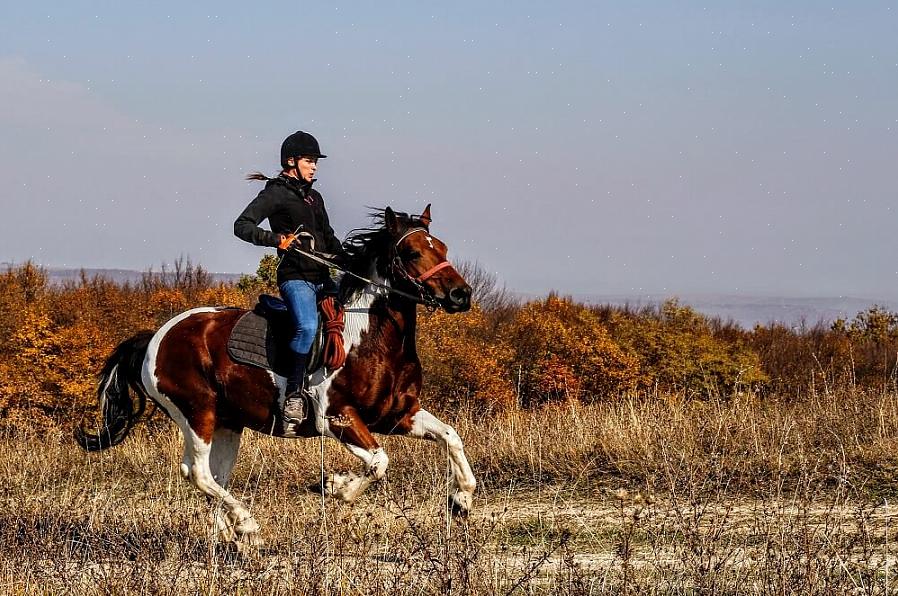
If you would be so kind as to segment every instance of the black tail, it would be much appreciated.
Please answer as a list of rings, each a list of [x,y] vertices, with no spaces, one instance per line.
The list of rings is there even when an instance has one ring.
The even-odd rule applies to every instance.
[[[97,435],[87,434],[82,427],[76,428],[75,437],[79,445],[87,451],[100,451],[116,445],[123,441],[145,409],[147,395],[141,380],[141,372],[148,345],[155,332],[151,331],[142,331],[120,343],[106,361],[100,375],[97,396],[103,414],[102,427]],[[129,386],[137,394],[137,406],[136,411],[129,390]]]

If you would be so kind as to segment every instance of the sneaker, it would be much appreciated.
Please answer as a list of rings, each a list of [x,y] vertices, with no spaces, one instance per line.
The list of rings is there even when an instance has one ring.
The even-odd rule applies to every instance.
[[[285,424],[298,424],[304,421],[307,416],[307,404],[308,396],[302,390],[298,390],[288,395],[287,394],[284,404],[282,415]]]

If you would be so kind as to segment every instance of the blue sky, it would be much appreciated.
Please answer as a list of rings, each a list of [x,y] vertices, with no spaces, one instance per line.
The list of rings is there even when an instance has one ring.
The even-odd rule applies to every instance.
[[[296,128],[314,132],[329,158],[321,163],[318,182],[339,235],[364,224],[367,204],[413,211],[433,202],[434,232],[449,244],[453,258],[479,261],[517,291],[532,292],[689,294],[698,292],[891,297],[898,295],[895,164],[898,149],[898,8],[886,2],[732,2],[398,3],[172,3],[52,2],[5,5],[0,32],[0,190],[6,214],[0,226],[0,261],[33,260],[51,266],[146,268],[185,254],[214,271],[252,271],[263,251],[233,238],[231,222],[259,188],[241,179],[249,170],[276,171],[279,142]]]

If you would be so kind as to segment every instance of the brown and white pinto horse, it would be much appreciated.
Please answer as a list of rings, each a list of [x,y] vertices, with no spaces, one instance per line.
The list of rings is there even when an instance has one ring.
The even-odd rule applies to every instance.
[[[321,490],[348,502],[355,500],[372,482],[384,478],[389,459],[372,433],[395,434],[440,442],[448,451],[455,485],[449,503],[458,514],[469,511],[476,483],[457,431],[420,406],[418,396],[422,382],[422,371],[415,345],[417,303],[407,297],[410,292],[452,313],[470,309],[471,289],[446,258],[447,246],[429,233],[430,206],[419,216],[399,215],[388,208],[375,216],[378,226],[352,234],[346,243],[350,271],[407,293],[402,297],[344,274],[340,288],[345,307],[345,329],[343,338],[348,358],[341,369],[315,371],[309,384],[314,397],[309,418],[285,435],[274,421],[275,396],[285,390],[285,379],[266,370],[237,363],[228,355],[227,344],[231,330],[245,310],[229,308],[194,308],[173,318],[154,333],[145,331],[121,343],[107,361],[101,374],[98,394],[104,425],[98,435],[76,432],[80,444],[87,450],[102,450],[122,442],[143,410],[147,396],[164,409],[179,427],[184,438],[181,474],[203,493],[222,503],[225,513],[213,516],[216,529],[223,538],[258,543],[259,526],[247,508],[226,489],[244,428],[285,437],[327,436],[337,440],[364,463],[360,473],[330,474]],[[129,387],[138,395],[138,409],[134,409]]]

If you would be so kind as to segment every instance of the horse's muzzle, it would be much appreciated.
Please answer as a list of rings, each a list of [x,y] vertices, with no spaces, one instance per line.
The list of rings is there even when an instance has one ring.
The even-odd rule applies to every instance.
[[[449,293],[449,300],[445,307],[448,312],[463,312],[468,311],[471,307],[471,298],[472,290],[470,286],[466,284],[464,286],[453,288]]]

